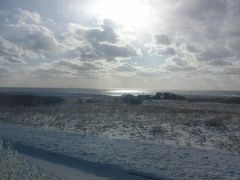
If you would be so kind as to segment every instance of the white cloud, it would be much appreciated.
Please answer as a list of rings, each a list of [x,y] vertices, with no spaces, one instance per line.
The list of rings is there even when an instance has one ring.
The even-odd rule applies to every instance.
[[[44,26],[32,24],[18,24],[14,25],[9,25],[8,27],[12,34],[11,38],[12,38],[15,43],[22,47],[26,49],[31,49],[31,50],[40,52],[43,51],[57,51],[61,46],[58,42],[54,36],[54,33]]]
[[[40,17],[39,13],[26,10],[24,10],[20,8],[18,10],[19,13],[15,16],[17,19],[19,24],[20,23],[27,23],[40,24],[41,22],[41,15]]]
[[[26,61],[24,60],[30,60],[38,58],[40,58],[40,56],[36,53],[32,51],[24,49],[23,49],[15,44],[0,36],[0,61],[3,61],[11,63],[22,63]]]
[[[108,21],[104,21],[104,23],[99,26],[95,27],[84,27],[79,25],[73,24],[69,24],[68,32],[65,35],[65,42],[69,42],[70,38],[72,43],[71,49],[72,47],[71,54],[78,56],[80,60],[97,60],[101,59],[103,60],[112,61],[118,58],[129,58],[133,56],[138,56],[139,54],[138,50],[130,44],[127,44],[119,40],[118,35],[112,22]]]
[[[152,9],[149,20],[143,29],[135,32],[130,28],[118,26],[114,21],[106,20],[99,21],[96,17],[87,16],[87,9],[77,21],[78,17],[66,17],[65,13],[58,12],[50,7],[38,12],[30,10],[19,9],[2,13],[0,28],[0,57],[1,65],[6,69],[1,72],[14,72],[18,69],[24,70],[14,65],[4,66],[8,64],[25,64],[27,73],[36,73],[39,82],[43,78],[50,77],[59,83],[64,77],[81,81],[102,77],[104,84],[113,84],[118,86],[118,81],[121,85],[127,80],[128,84],[136,86],[142,82],[151,87],[161,83],[169,87],[176,87],[178,83],[185,87],[191,87],[196,79],[200,82],[194,85],[210,87],[212,82],[216,82],[215,87],[222,87],[227,78],[222,78],[222,82],[214,81],[223,75],[227,77],[239,76],[240,56],[240,25],[239,21],[240,13],[240,1],[222,0],[153,0],[147,1]],[[236,78],[231,87],[240,87],[240,80]],[[168,86],[167,84],[172,78],[173,84]],[[83,7],[81,1],[77,5]],[[47,67],[43,67],[44,63],[48,63]],[[49,18],[51,18],[51,25],[49,25]],[[29,61],[38,59],[33,63]],[[183,83],[179,83],[182,79]]]

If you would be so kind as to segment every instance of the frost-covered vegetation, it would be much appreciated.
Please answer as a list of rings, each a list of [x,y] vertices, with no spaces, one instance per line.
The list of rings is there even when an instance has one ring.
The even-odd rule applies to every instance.
[[[3,148],[3,144],[1,139],[0,141],[0,179],[3,180],[18,180],[16,179],[23,180],[38,180],[59,179],[59,178],[49,174],[40,169],[26,161],[22,156],[15,151],[11,149],[9,145]]]
[[[193,102],[185,100],[143,100],[142,104],[133,105],[130,103],[124,103],[117,98],[105,97],[83,97],[67,97],[65,103],[54,106],[50,105],[40,106],[30,106],[0,107],[0,121],[10,123],[27,125],[28,126],[55,128],[65,130],[79,131],[85,134],[91,134],[124,139],[138,139],[146,141],[157,142],[171,144],[182,146],[187,146],[213,148],[229,150],[235,152],[239,152],[240,146],[240,105],[208,102]]]
[[[81,161],[80,160],[81,167],[84,166],[88,172],[101,172],[103,176],[106,171],[110,173],[114,173],[117,171],[112,171],[112,165],[116,166],[125,170],[126,173],[131,174],[131,173],[141,175],[131,179],[139,179],[142,177],[147,177],[145,179],[162,179],[185,180],[213,180],[237,180],[240,176],[240,157],[238,153],[234,153],[223,151],[208,149],[185,147],[177,147],[172,145],[168,145],[160,143],[154,143],[142,141],[138,141],[129,139],[117,139],[87,135],[83,135],[79,132],[67,131],[44,128],[38,128],[28,127],[20,125],[0,123],[0,137],[2,137],[16,141],[18,144],[27,145],[27,151],[31,151],[31,147],[36,148],[35,153],[39,153],[39,148],[50,153],[50,157],[52,153],[58,154],[58,158],[62,156],[72,157],[75,159],[85,160],[99,164],[107,164],[111,166],[102,169],[95,166],[94,170],[89,169],[88,165]],[[66,171],[58,168],[56,174],[60,176],[62,175],[57,173],[61,171],[69,177],[71,177],[72,171]],[[69,166],[68,160],[64,158],[66,161],[59,163],[61,164]],[[97,179],[95,178],[83,178],[81,176],[75,179]],[[106,176],[110,179],[126,179],[124,178],[113,178]]]

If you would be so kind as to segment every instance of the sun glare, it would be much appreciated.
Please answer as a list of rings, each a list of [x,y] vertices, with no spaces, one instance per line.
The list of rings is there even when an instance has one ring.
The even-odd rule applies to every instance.
[[[115,22],[115,23],[129,27],[135,28],[139,28],[143,26],[146,22],[150,10],[148,5],[141,0],[98,0],[93,7],[92,12],[97,16],[104,19],[109,19]]]

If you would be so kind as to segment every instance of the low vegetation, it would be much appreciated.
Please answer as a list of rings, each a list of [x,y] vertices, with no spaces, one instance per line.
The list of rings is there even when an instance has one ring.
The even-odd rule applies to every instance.
[[[64,102],[64,99],[60,97],[52,96],[47,96],[29,95],[14,95],[4,94],[0,94],[0,106],[9,106],[13,107],[14,106],[29,106],[46,105],[58,105]]]
[[[220,118],[214,117],[216,118],[210,119],[208,119],[205,121],[205,125],[211,127],[224,127],[224,123],[222,119]]]
[[[138,139],[157,142],[175,144],[182,146],[212,147],[222,149],[238,152],[240,144],[240,135],[239,131],[240,127],[240,105],[203,102],[194,102],[174,100],[142,100],[142,104],[130,104],[135,101],[136,96],[127,96],[126,102],[119,101],[119,98],[92,98],[88,97],[84,98],[80,97],[71,98],[66,100],[64,104],[53,106],[12,106],[14,107],[4,106],[0,107],[0,122],[19,124],[37,127],[49,127],[58,129],[79,131],[85,134],[104,135],[116,138],[123,138]]]
[[[233,104],[240,104],[240,97],[213,97],[197,96],[190,96],[186,98],[188,99],[186,100],[193,102],[207,102],[218,103]]]
[[[144,100],[184,100],[187,99],[183,96],[174,94],[175,93],[167,92],[158,92],[154,95],[138,95],[138,98]]]
[[[240,142],[240,106],[236,104],[231,104],[184,100],[180,98],[175,99],[177,95],[166,93],[158,93],[154,96],[146,95],[137,96],[129,95],[124,95],[120,97],[105,97],[99,96],[93,97],[89,96],[73,97],[64,97],[65,101],[54,106],[50,105],[18,106],[0,106],[0,122],[19,124],[37,127],[48,127],[66,130],[80,131],[85,134],[104,135],[116,138],[124,138],[135,139],[187,146],[208,147],[222,149],[239,152]]]
[[[120,101],[125,103],[128,104],[135,105],[142,104],[142,100],[139,98],[130,94],[125,94],[120,97]]]
[[[46,180],[50,179],[54,180],[61,179],[59,178],[54,176],[46,173],[42,170],[33,165],[28,162],[20,155],[15,151],[14,151],[9,147],[11,146],[3,147],[2,139],[1,141],[0,139],[0,179],[3,180],[15,180],[19,179],[26,180]]]

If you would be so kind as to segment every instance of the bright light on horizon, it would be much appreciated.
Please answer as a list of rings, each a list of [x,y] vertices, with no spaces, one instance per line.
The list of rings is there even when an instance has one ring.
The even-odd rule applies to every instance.
[[[103,19],[109,19],[113,21],[118,24],[125,26],[128,28],[135,28],[135,29],[143,27],[145,24],[150,12],[150,6],[145,3],[141,0],[120,0],[116,1],[112,0],[98,0],[92,8],[92,13],[99,17]]]
[[[111,90],[107,92],[112,93],[117,95],[122,94],[142,94],[145,92],[143,90],[139,90],[125,89],[120,89],[116,90]]]

